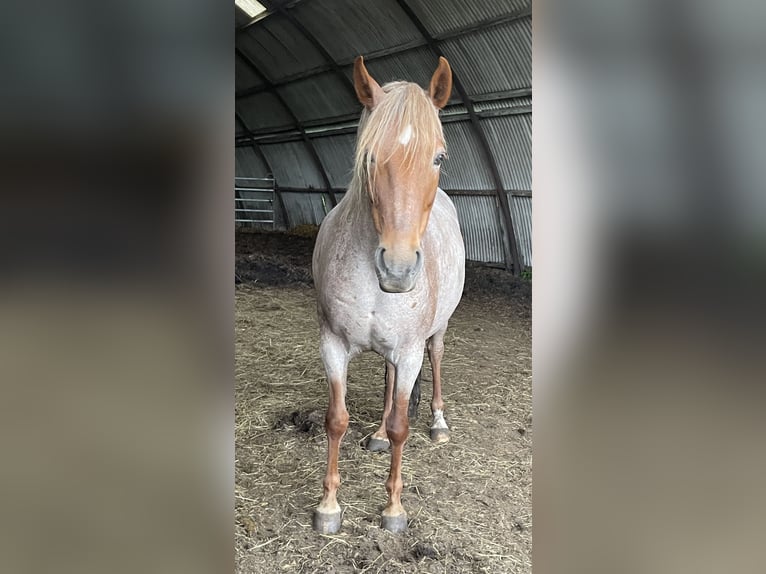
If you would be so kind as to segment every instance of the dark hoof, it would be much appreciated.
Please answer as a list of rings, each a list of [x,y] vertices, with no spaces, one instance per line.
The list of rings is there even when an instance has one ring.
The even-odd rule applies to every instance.
[[[390,440],[382,440],[371,436],[366,446],[367,449],[372,452],[378,452],[387,450],[390,446]]]
[[[341,513],[340,511],[333,513],[322,513],[315,509],[313,517],[313,529],[318,532],[324,534],[335,534],[340,530],[341,524]]]
[[[382,515],[381,526],[384,529],[394,533],[402,532],[407,530],[407,516],[405,512],[397,516],[392,516]]]
[[[431,429],[430,434],[431,440],[435,443],[444,443],[450,441],[450,433],[449,429],[435,428],[437,429]]]

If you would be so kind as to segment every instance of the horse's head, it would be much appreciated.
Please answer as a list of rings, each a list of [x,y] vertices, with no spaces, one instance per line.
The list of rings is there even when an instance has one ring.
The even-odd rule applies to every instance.
[[[382,87],[369,75],[361,56],[356,59],[354,67],[354,83],[357,96],[365,108],[360,125],[355,162],[355,178],[370,197],[373,221],[380,241],[373,258],[381,290],[393,293],[407,292],[412,289],[423,266],[421,239],[426,228],[438,185],[440,166],[446,154],[443,133],[437,112],[448,102],[452,86],[452,74],[447,60],[442,57],[431,80],[429,93],[415,84],[407,82],[392,82]]]

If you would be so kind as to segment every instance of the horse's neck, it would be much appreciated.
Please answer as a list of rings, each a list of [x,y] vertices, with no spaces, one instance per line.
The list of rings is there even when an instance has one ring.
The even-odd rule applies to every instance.
[[[370,199],[365,195],[365,191],[361,188],[355,187],[357,182],[352,182],[352,186],[349,189],[343,203],[346,203],[344,217],[349,223],[356,238],[360,243],[374,241],[377,243],[377,235],[375,231],[372,215],[372,209]]]

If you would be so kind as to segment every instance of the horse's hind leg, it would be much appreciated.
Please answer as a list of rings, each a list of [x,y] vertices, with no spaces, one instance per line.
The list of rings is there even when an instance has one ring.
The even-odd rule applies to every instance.
[[[335,336],[322,334],[321,351],[327,374],[329,387],[329,404],[325,420],[325,425],[328,442],[327,470],[323,483],[323,497],[314,513],[313,528],[322,533],[329,534],[338,532],[341,525],[341,510],[336,497],[340,481],[340,475],[338,469],[339,446],[348,424],[349,417],[345,404],[346,382],[347,368],[349,357],[344,345]]]
[[[367,444],[367,449],[374,452],[387,450],[390,445],[386,430],[386,421],[391,411],[393,390],[395,384],[396,368],[392,363],[386,361],[386,372],[385,374],[386,384],[384,404],[384,410],[380,427],[370,438]]]
[[[422,368],[415,381],[410,397],[408,409],[408,417],[411,421],[415,421],[418,417],[418,409],[421,397],[421,390]]]
[[[422,346],[405,354],[396,367],[396,379],[391,411],[386,420],[386,431],[391,444],[391,463],[389,476],[386,482],[386,487],[389,497],[388,503],[382,513],[382,527],[393,532],[399,532],[407,529],[407,515],[401,503],[402,482],[401,475],[402,454],[404,445],[409,431],[408,408],[409,400],[414,382],[422,365]]]
[[[427,347],[429,358],[431,364],[433,376],[433,394],[431,406],[433,418],[430,433],[432,442],[440,443],[449,441],[450,433],[443,414],[444,406],[441,393],[441,362],[444,351],[444,342],[443,344],[444,331],[434,335],[428,340]]]

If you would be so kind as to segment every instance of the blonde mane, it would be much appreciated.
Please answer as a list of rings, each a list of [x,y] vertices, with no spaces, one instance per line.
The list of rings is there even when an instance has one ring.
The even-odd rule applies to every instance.
[[[387,95],[371,112],[364,108],[359,124],[352,181],[348,192],[360,197],[367,191],[371,192],[374,185],[366,185],[368,178],[374,179],[375,172],[372,168],[372,157],[377,162],[385,162],[390,160],[390,156],[383,157],[383,144],[392,140],[396,141],[405,127],[410,126],[411,135],[404,145],[404,154],[403,169],[410,169],[418,163],[414,160],[424,155],[432,156],[437,145],[444,145],[443,129],[438,116],[438,111],[425,91],[415,83],[399,81],[385,84],[382,88]]]

